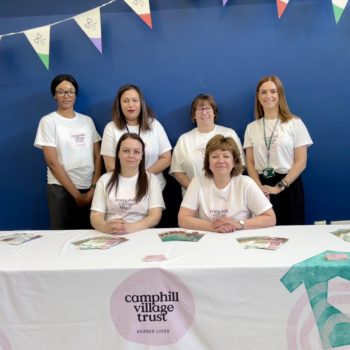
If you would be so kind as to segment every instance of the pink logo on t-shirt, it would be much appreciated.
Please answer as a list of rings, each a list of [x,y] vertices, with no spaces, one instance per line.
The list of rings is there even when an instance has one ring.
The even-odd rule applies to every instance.
[[[112,319],[116,328],[125,339],[138,343],[149,345],[168,345],[176,342],[185,335],[191,326],[194,318],[195,308],[194,300],[190,291],[187,287],[178,277],[171,273],[162,269],[144,269],[135,273],[119,285],[113,293],[111,299],[111,313]]]

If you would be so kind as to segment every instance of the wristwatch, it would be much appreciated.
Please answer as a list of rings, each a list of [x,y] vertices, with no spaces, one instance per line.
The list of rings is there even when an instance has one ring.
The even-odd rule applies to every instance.
[[[245,227],[245,221],[243,220],[239,220],[240,228],[240,230],[243,230]]]

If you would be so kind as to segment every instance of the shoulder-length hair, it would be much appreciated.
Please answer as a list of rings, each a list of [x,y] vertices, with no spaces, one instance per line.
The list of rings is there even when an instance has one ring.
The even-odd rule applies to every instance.
[[[241,174],[243,170],[243,166],[239,149],[236,143],[232,137],[225,137],[219,134],[210,139],[206,146],[204,162],[203,168],[206,176],[212,178],[213,174],[210,168],[209,158],[211,153],[217,150],[228,151],[232,154],[233,158],[234,166],[230,174],[231,177],[237,176]]]
[[[204,102],[208,102],[208,104],[212,107],[214,114],[214,122],[217,120],[218,116],[218,108],[213,96],[211,95],[202,93],[202,94],[197,95],[192,102],[191,107],[191,116],[192,122],[196,123],[195,116],[196,110],[198,106],[204,104]]]
[[[136,193],[135,200],[137,203],[141,201],[143,197],[147,194],[149,185],[148,184],[148,178],[145,167],[145,145],[143,141],[140,136],[135,133],[124,133],[119,140],[116,147],[115,166],[112,176],[107,185],[107,191],[109,194],[113,187],[115,187],[115,193],[117,194],[119,182],[119,176],[121,173],[121,166],[120,161],[118,155],[123,141],[130,138],[136,140],[141,143],[142,149],[142,158],[138,170],[138,175]]]
[[[274,75],[269,76],[265,76],[259,80],[256,88],[254,112],[255,116],[255,120],[264,117],[264,112],[263,107],[260,102],[258,96],[261,85],[268,81],[273,82],[276,86],[278,95],[279,111],[279,117],[282,122],[286,122],[292,119],[295,116],[291,112],[288,106],[285,94],[283,85],[280,79]]]
[[[123,93],[129,90],[134,90],[138,93],[140,101],[141,108],[140,113],[138,120],[140,129],[142,131],[150,130],[150,125],[153,120],[155,116],[153,112],[150,107],[146,105],[145,99],[140,88],[135,85],[131,84],[127,84],[120,87],[114,101],[112,112],[112,119],[119,130],[127,129],[127,122],[125,116],[122,111],[121,106],[121,97]]]

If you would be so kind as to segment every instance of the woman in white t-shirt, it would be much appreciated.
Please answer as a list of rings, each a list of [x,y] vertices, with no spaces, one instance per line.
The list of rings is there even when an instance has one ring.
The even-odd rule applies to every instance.
[[[115,99],[112,114],[112,122],[109,122],[105,127],[102,140],[101,151],[107,171],[113,170],[115,166],[115,151],[117,143],[120,138],[125,132],[136,133],[142,138],[145,144],[145,165],[147,170],[156,175],[163,190],[165,186],[165,181],[162,171],[169,167],[171,160],[171,145],[163,127],[154,117],[154,115],[146,104],[144,97],[140,89],[136,85],[128,84],[120,87]]]
[[[205,174],[193,178],[187,190],[178,215],[179,226],[184,228],[224,233],[232,232],[236,230],[267,227],[275,225],[275,214],[269,201],[252,179],[247,176],[241,175],[243,168],[239,149],[232,137],[225,137],[222,135],[215,135],[208,143],[205,151],[204,168]]]
[[[173,153],[171,167],[169,172],[173,175],[180,184],[182,188],[183,197],[192,178],[203,174],[203,165],[206,143],[214,136],[219,134],[232,137],[238,145],[242,162],[245,166],[244,154],[240,139],[233,129],[215,124],[218,117],[218,109],[213,96],[205,94],[200,94],[192,101],[191,110],[192,121],[198,126],[187,133],[181,135],[177,142]]]
[[[102,176],[97,183],[92,203],[90,217],[92,226],[97,230],[102,232],[114,234],[120,234],[129,233],[153,227],[159,223],[164,205],[161,188],[159,182],[154,174],[148,172],[145,168],[145,145],[140,136],[134,133],[124,133],[120,138],[116,147],[115,162],[115,166],[114,170],[107,173]]]
[[[74,106],[79,87],[74,77],[68,74],[62,74],[55,77],[51,83],[51,92],[57,104],[57,110],[41,118],[36,135],[34,146],[42,149],[47,165],[47,178],[48,182],[47,191],[51,225],[51,229],[57,230],[80,229],[91,229],[89,217],[90,213],[90,206],[96,183],[101,174],[100,137],[91,118],[74,111]]]
[[[256,120],[248,125],[245,132],[244,147],[246,149],[247,169],[249,175],[270,199],[277,217],[277,225],[298,225],[305,224],[304,203],[304,193],[301,173],[306,169],[308,148],[313,142],[302,120],[291,113],[287,104],[283,86],[278,76],[265,76],[258,82],[255,97],[255,116]]]

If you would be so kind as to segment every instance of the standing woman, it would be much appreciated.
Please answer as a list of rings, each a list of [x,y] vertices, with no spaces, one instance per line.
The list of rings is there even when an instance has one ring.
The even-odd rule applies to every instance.
[[[298,225],[305,224],[304,201],[304,193],[301,175],[307,164],[307,149],[313,142],[302,120],[290,112],[286,99],[283,86],[278,76],[266,76],[259,81],[256,89],[255,102],[255,116],[256,120],[248,125],[245,133],[244,146],[246,150],[247,169],[249,175],[260,187],[265,195],[269,196],[277,218],[277,225]]]
[[[215,124],[218,117],[218,109],[213,96],[205,94],[199,94],[193,101],[191,107],[191,112],[192,120],[197,126],[191,130],[180,136],[174,149],[170,171],[182,187],[183,197],[193,177],[204,174],[203,165],[206,146],[209,140],[214,136],[218,134],[228,137],[232,137],[238,146],[243,166],[245,165],[244,154],[240,139],[233,129]]]
[[[91,118],[74,111],[74,106],[79,89],[78,85],[74,77],[68,74],[60,74],[53,79],[51,85],[51,92],[57,104],[57,110],[45,116],[40,120],[34,146],[43,149],[45,160],[47,164],[47,172],[48,184],[47,189],[48,201],[51,223],[51,229],[59,230],[78,229],[86,229],[91,228],[89,218],[90,207],[96,183],[101,174],[100,137]]]
[[[147,172],[145,168],[145,145],[140,136],[134,133],[124,133],[119,140],[117,144],[115,157],[116,161],[114,170],[103,175],[98,181],[91,208],[91,221],[92,225],[96,230],[107,233],[116,234],[120,234],[129,233],[153,227],[159,223],[164,205],[161,188],[159,182],[154,174]]]
[[[101,148],[101,151],[107,171],[112,171],[115,167],[115,152],[118,141],[125,132],[131,133],[135,133],[141,137],[145,144],[145,159],[146,169],[150,172],[156,174],[163,190],[165,186],[165,180],[162,171],[169,167],[171,160],[171,145],[162,125],[155,119],[153,114],[147,106],[143,95],[140,89],[136,85],[128,84],[121,87],[120,88],[115,99],[112,114],[112,121],[107,124],[104,131]]]

